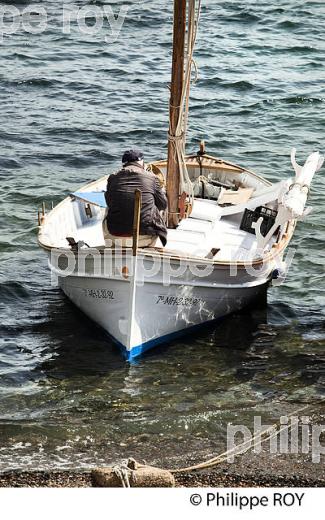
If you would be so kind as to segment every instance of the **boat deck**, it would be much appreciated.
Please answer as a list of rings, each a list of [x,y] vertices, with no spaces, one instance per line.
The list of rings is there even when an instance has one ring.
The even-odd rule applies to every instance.
[[[255,209],[256,207],[277,201],[279,193],[282,188],[282,183],[272,185],[263,179],[248,171],[238,172],[233,167],[234,173],[224,172],[224,165],[218,174],[221,180],[231,181],[232,175],[240,177],[243,186],[251,188],[253,192],[248,202],[232,205],[220,206],[217,201],[196,198],[191,215],[181,221],[177,228],[168,230],[167,245],[163,249],[159,239],[155,248],[159,253],[176,255],[182,257],[191,257],[225,262],[240,261],[249,261],[256,257],[257,240],[254,234],[240,230],[240,224],[245,208]],[[105,248],[102,226],[106,205],[103,192],[106,188],[107,176],[86,185],[66,199],[47,215],[40,231],[39,242],[49,248],[70,248],[65,237],[73,237],[76,242],[83,241],[88,247]],[[270,248],[274,240],[272,237],[269,246]],[[198,172],[193,170],[194,177]]]
[[[219,212],[215,214],[214,218],[211,218],[211,205],[200,200],[200,204],[207,205],[210,215],[210,220],[191,217],[182,221],[177,229],[168,229],[167,244],[163,252],[187,256],[202,258],[208,258],[213,248],[219,250],[214,256],[214,260],[233,260],[235,259],[248,260],[252,258],[256,250],[256,240],[255,235],[239,230],[240,219],[235,215],[225,216],[220,218]],[[97,219],[92,223],[76,227],[72,234],[73,238],[77,241],[84,241],[88,246],[93,247],[100,248],[104,247],[104,242],[101,219]],[[67,247],[67,242],[64,236],[56,243],[56,247]],[[162,245],[158,239],[156,248],[161,249]]]

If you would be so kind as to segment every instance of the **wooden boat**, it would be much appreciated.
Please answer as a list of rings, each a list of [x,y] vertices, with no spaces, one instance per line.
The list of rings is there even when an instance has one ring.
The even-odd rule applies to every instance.
[[[261,176],[243,167],[207,154],[202,143],[198,153],[185,156],[185,136],[193,51],[199,16],[200,2],[193,0],[174,0],[174,39],[168,153],[168,160],[156,161],[146,167],[166,180],[169,205],[166,217],[168,224],[168,241],[164,249],[158,241],[155,247],[138,248],[140,195],[135,193],[135,214],[133,236],[127,247],[106,246],[101,228],[105,210],[104,194],[107,178],[102,178],[81,187],[45,215],[44,207],[39,217],[39,244],[48,253],[51,272],[61,288],[74,304],[99,325],[121,346],[126,358],[130,360],[152,347],[239,310],[265,294],[270,282],[279,283],[285,272],[284,253],[292,237],[297,221],[306,215],[305,206],[311,179],[324,160],[317,152],[310,155],[302,168],[296,163],[294,149],[291,158],[295,173],[295,178],[272,184]],[[207,198],[201,193],[196,197],[194,189],[201,184],[219,189],[218,197]]]

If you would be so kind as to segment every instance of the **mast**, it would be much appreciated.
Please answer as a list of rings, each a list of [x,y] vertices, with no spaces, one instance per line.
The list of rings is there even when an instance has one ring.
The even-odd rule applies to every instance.
[[[178,160],[173,139],[181,139],[176,134],[181,108],[182,93],[185,78],[184,73],[186,21],[186,12],[187,0],[174,0],[174,18],[173,41],[172,77],[171,81],[169,117],[169,136],[168,149],[167,172],[167,186],[168,208],[169,212],[168,219],[168,227],[175,228],[179,221],[179,198],[180,172]]]

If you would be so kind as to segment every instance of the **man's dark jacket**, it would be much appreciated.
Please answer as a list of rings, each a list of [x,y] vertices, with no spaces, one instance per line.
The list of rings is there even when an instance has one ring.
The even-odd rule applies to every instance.
[[[165,193],[162,189],[156,176],[152,173],[145,170],[135,163],[130,163],[118,172],[110,175],[107,182],[107,190],[105,193],[105,197],[108,208],[107,215],[107,227],[110,233],[114,235],[131,235],[132,231],[134,212],[134,193],[136,189],[141,190],[142,196],[142,200],[140,222],[140,233],[146,235],[158,235],[163,245],[167,243],[167,230],[159,211],[167,208],[167,198]]]

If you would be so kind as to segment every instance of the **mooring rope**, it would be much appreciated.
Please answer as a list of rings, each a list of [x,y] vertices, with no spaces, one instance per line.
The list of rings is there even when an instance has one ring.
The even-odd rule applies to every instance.
[[[126,462],[122,462],[121,464],[118,464],[113,467],[113,470],[115,474],[119,479],[121,482],[123,487],[126,488],[130,488],[129,475],[130,468],[128,466]]]
[[[309,408],[309,413],[313,413],[315,407],[312,402],[284,417],[288,420],[287,424],[280,425],[276,423],[260,431],[241,444],[218,455],[204,462],[181,468],[160,470],[172,474],[176,474],[193,472],[212,468],[224,462],[229,462],[229,455],[233,456],[242,454],[254,446],[258,443],[259,448],[263,442],[264,443],[278,436],[285,430],[289,431],[290,429],[299,424],[300,419],[299,414]],[[131,488],[130,477],[133,484],[133,471],[137,470],[139,466],[143,469],[146,465],[138,465],[134,459],[130,459],[112,467],[114,473],[121,483],[124,488]],[[150,468],[156,471],[161,468]],[[294,417],[294,420],[288,421]]]
[[[261,444],[275,437],[279,436],[282,431],[287,430],[289,431],[294,425],[299,423],[299,417],[296,422],[284,425],[278,429],[278,423],[273,424],[272,426],[256,434],[248,440],[240,445],[235,447],[220,454],[204,462],[183,468],[171,469],[167,470],[174,474],[176,473],[191,472],[211,468],[228,460],[230,455],[239,455],[247,451],[247,449],[253,446],[258,438]],[[310,405],[309,404],[295,411],[285,417],[289,418],[296,417],[297,414],[307,409]],[[263,437],[263,436],[269,433],[268,437]]]

